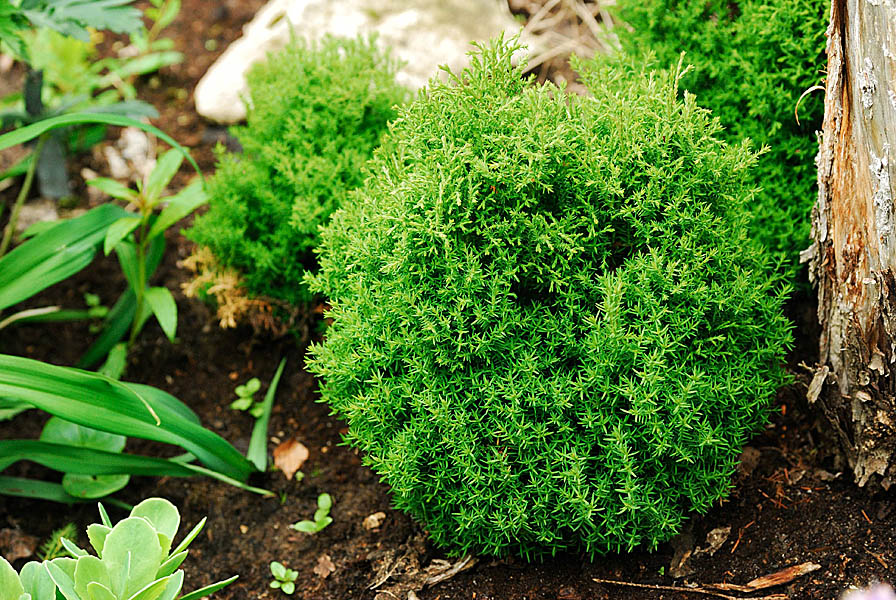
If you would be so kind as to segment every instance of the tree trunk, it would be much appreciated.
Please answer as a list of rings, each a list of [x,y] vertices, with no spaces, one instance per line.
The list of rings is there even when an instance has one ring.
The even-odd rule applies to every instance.
[[[817,159],[819,194],[813,213],[813,245],[803,255],[810,263],[810,277],[818,287],[818,314],[821,327],[820,364],[809,390],[809,402],[818,402],[844,449],[859,486],[876,480],[886,488],[896,480],[896,258],[896,208],[894,204],[896,157],[891,158],[891,148],[896,152],[896,0],[833,0],[828,36],[828,66],[822,142]]]

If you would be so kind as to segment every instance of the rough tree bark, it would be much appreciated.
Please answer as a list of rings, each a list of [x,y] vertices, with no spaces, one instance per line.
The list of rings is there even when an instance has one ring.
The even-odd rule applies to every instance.
[[[896,178],[896,135],[896,0],[833,0],[828,36],[828,65],[822,141],[817,159],[819,195],[813,214],[813,245],[803,255],[810,263],[810,276],[818,288],[818,315],[822,330],[819,366],[809,390],[809,402],[818,402],[842,444],[859,485],[877,481],[886,488],[896,481],[896,208],[893,201]]]

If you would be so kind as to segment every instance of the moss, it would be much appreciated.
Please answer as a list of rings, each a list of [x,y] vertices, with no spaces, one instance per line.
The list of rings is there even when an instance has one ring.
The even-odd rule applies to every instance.
[[[449,83],[435,83],[401,112],[370,166],[371,177],[333,217],[319,245],[320,272],[308,278],[312,289],[331,297],[333,322],[323,343],[312,346],[309,369],[321,377],[321,398],[349,423],[348,439],[393,491],[395,504],[423,522],[434,541],[454,551],[535,556],[576,548],[590,554],[655,546],[676,533],[689,510],[704,511],[727,493],[742,443],[765,422],[770,399],[785,377],[780,363],[791,336],[781,308],[784,289],[770,271],[768,254],[746,236],[744,207],[754,200],[750,184],[756,157],[746,143],[728,144],[718,139],[720,125],[688,95],[678,95],[677,76],[640,61],[576,66],[593,97],[569,97],[553,86],[535,86],[510,64],[514,47],[498,42],[473,55],[473,65]]]

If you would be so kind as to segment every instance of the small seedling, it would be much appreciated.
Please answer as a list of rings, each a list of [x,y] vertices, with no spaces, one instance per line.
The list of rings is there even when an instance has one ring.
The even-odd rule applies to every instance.
[[[275,561],[270,563],[270,569],[275,579],[269,584],[271,588],[277,589],[281,589],[285,594],[290,595],[295,591],[295,581],[299,573],[295,570],[289,569],[279,562]]]
[[[109,308],[103,305],[99,296],[91,293],[85,293],[84,296],[85,303],[88,307],[87,314],[90,319],[99,320],[105,319],[109,312]],[[94,334],[99,333],[102,329],[101,323],[92,323],[89,327],[90,333]]]
[[[248,410],[253,417],[258,418],[263,411],[262,404],[254,401],[254,393],[260,389],[261,383],[258,378],[252,378],[244,384],[236,387],[235,391],[238,398],[230,404],[230,408],[243,411]]]
[[[304,533],[313,534],[318,532],[333,522],[333,519],[328,515],[332,506],[332,499],[329,494],[323,493],[317,499],[318,508],[314,515],[314,521],[303,520],[291,525],[291,528]]]

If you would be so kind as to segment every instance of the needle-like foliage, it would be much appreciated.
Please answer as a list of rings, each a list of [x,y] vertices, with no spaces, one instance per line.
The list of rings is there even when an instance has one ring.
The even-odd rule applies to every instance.
[[[311,250],[318,241],[318,228],[343,201],[347,192],[362,182],[362,167],[378,144],[389,120],[395,116],[394,106],[406,99],[406,92],[393,79],[398,64],[371,39],[348,40],[328,37],[316,45],[297,39],[250,70],[248,80],[250,91],[246,125],[233,130],[243,148],[243,154],[220,154],[216,173],[208,183],[210,210],[196,221],[188,236],[202,246],[208,247],[223,266],[238,269],[250,296],[271,298],[295,305],[311,299],[302,280],[305,270],[315,266]]]
[[[752,172],[753,184],[761,189],[749,208],[754,217],[749,229],[754,237],[774,251],[792,273],[796,271],[799,252],[809,246],[810,211],[817,195],[815,157],[818,146],[815,131],[820,130],[823,113],[823,93],[817,90],[800,99],[805,91],[822,83],[825,55],[825,35],[830,7],[830,0],[620,0],[617,6],[621,16],[632,28],[617,28],[624,49],[630,53],[654,52],[660,64],[673,64],[682,52],[695,69],[681,82],[683,87],[696,94],[699,105],[709,108],[724,126],[719,137],[733,143],[749,137],[756,146],[769,146]],[[795,112],[798,104],[799,123]]]
[[[332,218],[319,246],[320,272],[309,278],[312,288],[331,297],[333,322],[323,343],[313,346],[308,368],[322,377],[321,395],[349,424],[348,438],[393,491],[395,504],[423,522],[435,541],[456,551],[532,556],[577,548],[591,554],[654,546],[676,533],[689,510],[704,511],[727,493],[742,444],[765,422],[771,397],[785,377],[780,363],[791,336],[782,311],[782,282],[769,277],[768,257],[745,233],[743,206],[754,198],[747,181],[756,158],[746,144],[729,145],[718,140],[719,124],[676,86],[681,73],[654,71],[644,63],[577,65],[592,97],[569,97],[552,85],[536,87],[510,64],[514,46],[496,42],[472,55],[472,66],[446,84],[435,82],[400,114],[369,168],[370,178]]]

